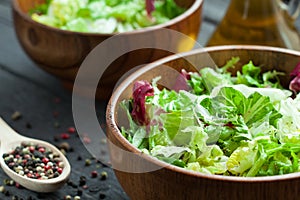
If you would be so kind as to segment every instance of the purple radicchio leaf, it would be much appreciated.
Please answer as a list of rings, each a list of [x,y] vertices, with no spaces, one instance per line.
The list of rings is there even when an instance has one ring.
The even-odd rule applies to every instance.
[[[300,71],[300,62],[299,62],[290,74],[291,78],[294,78],[299,75]]]
[[[175,83],[175,84],[172,89],[176,91],[177,93],[180,89],[181,90],[189,91],[190,89],[189,84],[188,86],[187,80],[190,80],[191,78],[190,74],[183,69],[180,74],[179,74]]]
[[[289,89],[297,94],[299,91],[300,93],[300,63],[298,63],[296,67],[294,69],[290,74],[290,75],[292,79],[289,85]]]
[[[297,76],[292,79],[289,85],[289,89],[297,94],[299,91],[300,93],[300,74],[297,75]]]
[[[151,13],[155,10],[154,1],[155,0],[145,0],[146,2],[146,8],[147,14],[150,18],[151,17]]]
[[[142,125],[148,125],[150,121],[150,120],[146,112],[145,101],[146,97],[149,96],[153,96],[154,94],[154,90],[152,86],[149,82],[145,81],[138,81],[134,83],[133,92],[133,109],[131,113],[131,115],[133,119],[137,124]]]

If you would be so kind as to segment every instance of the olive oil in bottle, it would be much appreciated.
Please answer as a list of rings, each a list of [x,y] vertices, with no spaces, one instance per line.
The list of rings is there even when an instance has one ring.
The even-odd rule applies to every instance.
[[[223,19],[220,23],[207,44],[207,46],[222,45],[244,44],[255,45],[263,45],[280,47],[298,50],[300,50],[300,36],[294,25],[295,15],[293,18],[290,14],[288,5],[280,0],[231,0],[229,7]],[[297,0],[298,3],[293,3],[291,6],[297,7],[293,9],[295,13],[299,12],[299,1]]]

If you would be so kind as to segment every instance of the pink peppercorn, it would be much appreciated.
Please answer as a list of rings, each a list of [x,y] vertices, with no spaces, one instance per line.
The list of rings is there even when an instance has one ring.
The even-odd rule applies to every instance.
[[[29,150],[32,154],[35,150],[35,147],[34,146],[30,146],[29,149]]]
[[[76,131],[77,130],[73,127],[69,127],[68,130],[69,133],[75,133]]]
[[[96,178],[98,176],[98,172],[96,171],[92,171],[91,173],[91,177],[94,178]]]
[[[28,154],[25,154],[24,157],[24,159],[30,159],[32,157]]]
[[[40,174],[39,173],[35,173],[35,175],[38,179],[40,176]]]
[[[47,171],[52,168],[51,166],[47,165],[44,166],[45,171]]]
[[[83,137],[83,141],[86,145],[87,144],[91,143],[91,139],[87,136],[89,135],[84,135]]]
[[[83,185],[82,188],[84,189],[88,189],[88,185]]]
[[[58,168],[57,171],[60,175],[63,171],[63,169],[62,168]]]
[[[39,152],[44,153],[45,152],[45,148],[41,147],[38,149]]]
[[[18,183],[17,181],[15,184],[16,188],[19,188],[20,189],[24,187]]]
[[[42,159],[43,164],[44,162],[46,165],[49,161],[49,159],[45,157]]]
[[[70,135],[67,133],[61,133],[60,136],[62,139],[66,139],[70,138]]]

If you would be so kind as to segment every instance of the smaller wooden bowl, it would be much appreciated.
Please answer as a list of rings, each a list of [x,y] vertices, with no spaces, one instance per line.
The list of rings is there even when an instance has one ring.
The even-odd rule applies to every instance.
[[[223,66],[228,60],[234,56],[240,57],[240,63],[245,64],[252,60],[254,64],[262,66],[262,70],[268,70],[275,69],[286,73],[287,75],[282,80],[284,85],[287,86],[289,79],[289,74],[300,61],[300,52],[277,48],[258,46],[217,46],[203,49],[199,49],[188,52],[181,55],[175,55],[164,58],[146,66],[129,76],[114,92],[107,107],[107,132],[110,150],[111,161],[117,177],[122,186],[131,199],[136,200],[165,200],[169,199],[184,200],[204,199],[215,200],[252,200],[281,199],[290,200],[295,199],[299,199],[300,191],[300,173],[295,173],[277,176],[259,177],[235,177],[216,175],[207,175],[190,171],[174,166],[169,165],[142,153],[125,139],[121,134],[119,128],[127,123],[123,114],[119,106],[122,100],[130,98],[133,90],[133,83],[138,80],[145,80],[150,81],[157,76],[161,76],[159,83],[165,86],[173,84],[181,70],[194,71],[203,67],[212,66],[213,62],[218,66]]]
[[[86,56],[99,44],[105,40],[116,34],[111,34],[83,33],[67,31],[43,25],[32,20],[28,14],[28,11],[38,4],[45,2],[45,0],[12,0],[13,17],[16,35],[21,45],[27,54],[39,67],[60,78],[66,87],[71,89],[78,70]],[[155,48],[155,43],[160,36],[159,30],[163,28],[171,29],[182,33],[196,40],[200,28],[203,0],[188,0],[184,1],[177,1],[180,6],[187,8],[186,12],[164,24],[154,26],[120,34],[119,35],[124,43],[122,48],[127,48],[125,46],[137,41],[131,39],[127,37],[133,38],[142,36],[147,33],[152,35],[153,44]],[[100,80],[101,91],[99,90],[97,96],[102,99],[109,99],[114,86],[121,76],[134,67],[143,64],[145,64],[171,54],[170,52],[163,51],[154,48],[152,49],[142,49],[127,53],[121,56],[110,65],[105,72]],[[170,36],[169,40],[164,42],[168,44],[172,43],[178,47],[177,52],[188,51],[193,47],[194,43],[185,41],[175,40]],[[107,49],[108,53],[115,49]],[[101,67],[101,61],[99,61],[99,67]]]

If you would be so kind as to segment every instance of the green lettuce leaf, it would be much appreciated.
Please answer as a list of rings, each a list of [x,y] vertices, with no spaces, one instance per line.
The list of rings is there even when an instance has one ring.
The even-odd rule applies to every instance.
[[[276,125],[276,120],[283,116],[276,110],[274,106],[271,102],[269,96],[264,96],[256,92],[247,97],[246,97],[239,91],[231,87],[222,87],[218,92],[217,96],[213,97],[213,101],[212,108],[215,112],[219,112],[225,116],[235,114],[242,115],[244,120],[247,125],[251,127],[251,123],[252,124],[259,121],[262,123],[266,118],[264,117],[268,116],[270,120],[268,120],[271,125]]]
[[[226,164],[229,172],[233,174],[234,175],[243,175],[243,173],[247,171],[254,165],[258,149],[257,145],[252,143],[247,143],[247,146],[241,146],[236,149],[230,156]]]

